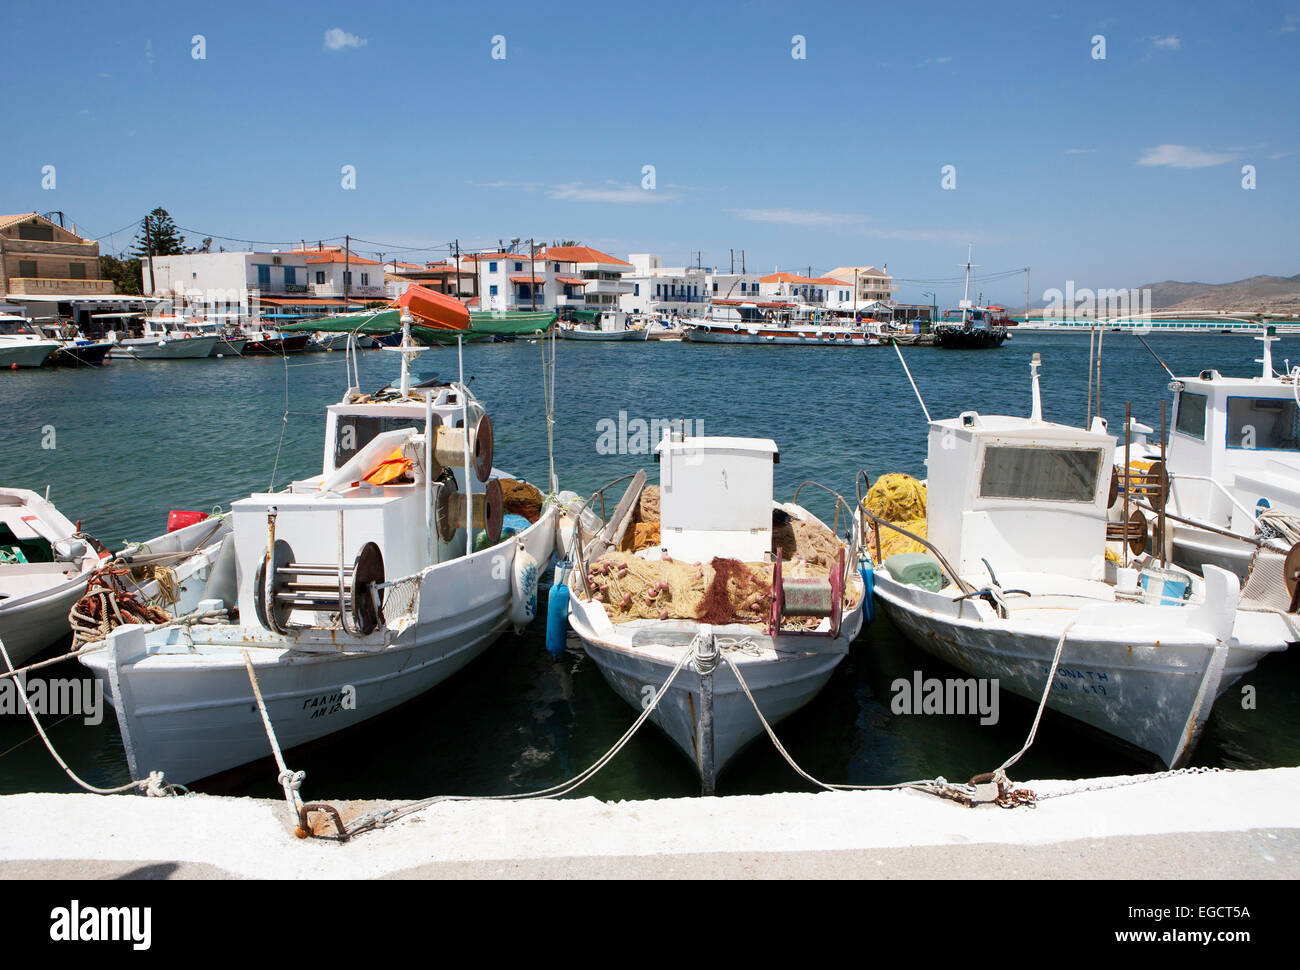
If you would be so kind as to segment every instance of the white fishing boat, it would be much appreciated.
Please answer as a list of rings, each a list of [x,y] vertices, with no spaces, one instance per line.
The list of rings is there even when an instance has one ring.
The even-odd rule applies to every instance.
[[[665,685],[688,651],[695,651],[652,712],[651,719],[696,766],[704,794],[713,794],[717,776],[736,754],[764,730],[753,702],[772,725],[803,707],[820,691],[844,656],[862,624],[863,586],[854,566],[856,553],[804,507],[773,502],[773,464],[779,458],[775,443],[767,439],[686,437],[674,432],[657,446],[661,477],[658,520],[641,504],[645,473],[640,471],[606,524],[589,541],[577,524],[567,550],[573,561],[570,625],[612,689],[638,712]],[[629,529],[654,541],[623,543]],[[737,678],[737,670],[754,698],[752,703]]]
[[[1126,565],[1106,555],[1107,508],[1111,503],[1111,468],[1117,442],[1099,417],[1088,430],[1042,420],[1035,354],[1031,417],[987,416],[973,411],[930,423],[925,538],[862,510],[870,532],[906,534],[926,551],[889,554],[881,564],[863,559],[864,576],[895,625],[918,647],[977,677],[997,679],[999,687],[1038,703],[1051,679],[1046,705],[1154,755],[1171,768],[1186,764],[1217,698],[1269,654],[1283,651],[1295,635],[1297,617],[1263,603],[1259,591],[1243,597],[1236,575],[1207,565],[1204,580],[1167,567],[1145,555]],[[1275,593],[1286,594],[1278,574]]]
[[[874,346],[881,344],[880,325],[872,320],[857,320],[853,312],[838,311],[786,299],[751,301],[732,299],[713,299],[709,312],[703,319],[682,321],[683,336],[686,342],[794,346]]]
[[[101,556],[91,540],[46,499],[28,489],[0,488],[0,638],[14,663],[19,665],[69,633],[68,610],[83,595],[89,575],[101,566]]]
[[[61,341],[41,335],[25,317],[0,315],[0,368],[39,368],[61,349]]]
[[[140,360],[200,359],[212,355],[219,338],[214,334],[205,334],[189,332],[184,328],[189,319],[175,315],[154,315],[145,317],[137,317],[129,323],[129,329],[121,333],[116,332],[115,356],[119,353],[130,358]]]
[[[219,519],[207,520],[124,549],[117,557],[63,516],[49,501],[30,491],[21,489],[0,489],[0,639],[14,664],[19,665],[70,634],[70,610],[86,594],[88,584],[102,569],[111,568],[121,577],[121,585],[137,599],[170,611],[190,611],[196,606],[210,567],[229,528]]]
[[[1262,342],[1261,373],[1253,377],[1228,377],[1211,368],[1194,376],[1172,377],[1173,411],[1164,450],[1152,427],[1131,422],[1129,448],[1135,476],[1168,474],[1165,532],[1168,556],[1178,563],[1198,571],[1210,564],[1230,570],[1244,582],[1258,557],[1283,558],[1300,536],[1300,365],[1285,373],[1275,372],[1271,345],[1278,339],[1270,329],[1256,339]],[[1142,511],[1158,541],[1158,513],[1145,507]],[[1117,455],[1118,473],[1123,476],[1123,449]],[[1300,566],[1299,559],[1289,565],[1289,574]]]
[[[342,331],[338,332],[312,332],[307,351],[320,352],[342,351],[347,349],[349,338],[353,335],[348,332]]]
[[[208,357],[234,357],[241,356],[248,339],[238,328],[228,328],[219,323],[220,316],[204,320],[193,319],[182,322],[178,328],[181,333],[204,338],[209,337],[216,338]],[[230,314],[232,318],[238,314]]]
[[[592,320],[583,319],[556,324],[560,337],[564,339],[595,341],[641,341],[646,339],[650,331],[644,326],[630,326],[627,313],[620,310],[604,310],[594,312]]]
[[[492,423],[463,380],[410,385],[408,359],[422,349],[410,337],[411,317],[404,319],[400,384],[366,395],[353,382],[357,362],[349,359],[349,385],[341,402],[326,409],[323,471],[274,493],[258,493],[232,504],[239,622],[122,628],[106,638],[107,649],[81,658],[101,681],[115,709],[131,773],[138,780],[159,769],[170,782],[189,782],[266,756],[271,752],[257,697],[259,691],[280,746],[286,750],[360,723],[424,693],[478,657],[508,627],[528,622],[536,605],[536,575],[552,555],[556,513],[536,491],[535,521],[504,515],[503,480],[511,493],[521,485],[493,467]]]

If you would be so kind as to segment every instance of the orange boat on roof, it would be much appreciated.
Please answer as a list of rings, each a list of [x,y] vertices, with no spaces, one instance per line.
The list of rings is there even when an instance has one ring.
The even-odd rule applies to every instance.
[[[468,330],[470,322],[469,311],[461,301],[449,295],[440,293],[419,285],[410,285],[397,300],[400,308],[409,308],[416,324],[432,329],[443,330]]]

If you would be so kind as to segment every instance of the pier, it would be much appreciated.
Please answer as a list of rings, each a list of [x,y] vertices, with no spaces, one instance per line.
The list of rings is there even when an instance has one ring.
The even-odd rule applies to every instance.
[[[719,798],[606,801],[591,798],[509,803],[447,802],[341,845],[324,838],[297,840],[281,801],[196,795],[174,798],[31,794],[0,797],[0,879],[380,878],[1025,878],[1300,879],[1300,767],[1254,771],[1189,773],[1147,781],[1141,776],[1075,781],[1019,782],[1040,796],[1036,808],[966,807],[913,791],[768,794]],[[345,818],[389,807],[379,802],[336,802]]]

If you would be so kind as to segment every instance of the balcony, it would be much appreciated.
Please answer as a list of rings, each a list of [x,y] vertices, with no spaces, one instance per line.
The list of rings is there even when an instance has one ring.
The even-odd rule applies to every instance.
[[[90,279],[68,279],[15,277],[8,280],[8,292],[10,296],[37,296],[41,295],[58,296],[108,295],[115,293],[112,280]]]

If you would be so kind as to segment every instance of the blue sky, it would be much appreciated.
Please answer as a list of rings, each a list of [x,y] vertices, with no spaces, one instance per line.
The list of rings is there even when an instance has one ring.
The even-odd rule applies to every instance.
[[[616,253],[659,251],[667,264],[730,265],[729,249],[745,250],[747,268],[799,270],[882,263],[903,280],[952,279],[973,240],[978,274],[1031,266],[1033,299],[1050,286],[1126,287],[1169,278],[1221,282],[1259,273],[1300,273],[1295,221],[1300,199],[1300,3],[1001,3],[916,5],[785,3],[347,3],[65,4],[9,0],[2,118],[7,144],[0,157],[4,212],[63,210],[87,235],[107,235],[161,204],[191,233],[278,243],[353,234],[360,252],[395,251],[459,240],[474,247],[513,237],[570,238]],[[1025,299],[1023,278],[990,285],[984,295],[1016,305]],[[934,286],[904,284],[900,296],[917,300]],[[343,165],[356,166],[356,189],[341,188]],[[956,167],[956,189],[940,188],[944,165]],[[130,231],[104,240],[105,252],[129,244]],[[40,189],[45,165],[55,165],[56,189]],[[1245,164],[1256,166],[1256,189],[1241,188]],[[655,190],[641,189],[645,165],[655,167]],[[791,57],[794,35],[805,37],[806,58]],[[505,37],[505,59],[491,57],[495,35]],[[204,36],[206,58],[192,57],[194,35]],[[1105,60],[1092,58],[1097,34],[1105,36]],[[940,303],[959,297],[959,287],[942,285]]]

